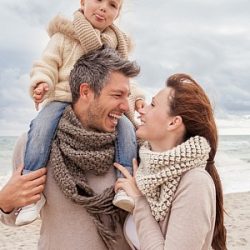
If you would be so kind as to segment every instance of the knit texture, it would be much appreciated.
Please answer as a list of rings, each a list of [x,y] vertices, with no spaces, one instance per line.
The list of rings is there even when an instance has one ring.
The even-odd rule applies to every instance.
[[[189,170],[198,167],[205,168],[210,151],[210,147],[207,141],[204,137],[196,136],[189,139],[180,145],[166,152],[154,152],[150,150],[148,143],[145,143],[141,148],[139,153],[141,161],[135,178],[139,189],[145,196],[150,206],[152,214],[157,221],[163,221],[172,203],[174,195],[183,174]]]
[[[109,249],[111,249],[116,237],[115,226],[119,219],[118,210],[112,203],[114,195],[114,190],[113,186],[104,190],[104,192],[100,194],[96,194],[88,184],[88,182],[85,177],[86,170],[96,175],[104,175],[113,166],[114,158],[114,147],[115,133],[103,133],[85,130],[82,126],[80,122],[76,117],[70,105],[68,106],[65,111],[59,123],[57,134],[53,142],[51,151],[50,160],[54,174],[55,179],[61,190],[67,198],[80,205],[82,205],[93,218],[94,222],[101,237]],[[109,216],[111,223],[111,227],[109,227],[102,222],[100,217],[104,215]]]

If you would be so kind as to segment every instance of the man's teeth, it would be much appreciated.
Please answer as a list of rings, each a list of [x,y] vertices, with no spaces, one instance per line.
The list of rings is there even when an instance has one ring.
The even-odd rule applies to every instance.
[[[120,119],[121,117],[121,115],[113,114],[109,114],[109,116],[113,117],[111,118]]]

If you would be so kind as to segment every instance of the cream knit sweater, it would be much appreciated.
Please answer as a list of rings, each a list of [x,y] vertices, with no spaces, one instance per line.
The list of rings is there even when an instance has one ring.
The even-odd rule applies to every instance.
[[[48,29],[48,33],[50,37],[49,43],[44,51],[40,60],[34,62],[30,75],[31,79],[30,94],[32,98],[33,94],[33,90],[39,83],[44,82],[49,85],[49,90],[45,96],[46,102],[52,101],[57,100],[55,101],[71,102],[71,93],[69,83],[69,76],[75,62],[84,54],[92,50],[102,46],[102,44],[107,43],[112,47],[116,46],[115,48],[119,50],[119,46],[111,41],[107,39],[105,41],[105,34],[101,34],[100,31],[93,29],[91,25],[82,27],[74,27],[73,22],[60,16],[56,16],[50,23]],[[130,110],[127,114],[128,118],[133,121],[135,106],[135,101],[139,99],[144,99],[144,95],[141,90],[138,89],[136,85],[131,84],[131,95],[129,99],[129,104]],[[113,31],[119,34],[118,37],[128,46],[125,50],[124,45],[120,46],[122,51],[121,54],[128,53],[130,49],[130,42],[126,35],[113,25],[105,31],[109,36],[111,31]],[[99,44],[95,44],[93,35],[99,35],[100,39]],[[82,35],[76,34],[75,30],[79,31],[83,27],[85,32]],[[78,25],[77,21],[74,26]],[[90,29],[87,33],[86,30]]]

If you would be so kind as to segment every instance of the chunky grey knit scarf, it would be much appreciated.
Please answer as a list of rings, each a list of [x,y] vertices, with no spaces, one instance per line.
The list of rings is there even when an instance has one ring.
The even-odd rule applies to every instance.
[[[59,123],[57,133],[52,145],[52,149],[50,157],[50,161],[53,169],[55,179],[61,190],[67,198],[78,204],[82,205],[92,217],[100,235],[109,249],[111,249],[116,237],[115,226],[119,219],[118,213],[118,209],[112,205],[114,194],[113,186],[105,190],[100,194],[96,194],[89,185],[85,175],[86,172],[91,172],[96,175],[103,175],[113,166],[114,158],[114,147],[115,133],[105,133],[90,131],[84,129],[72,110],[71,106],[68,106],[65,111]],[[103,215],[110,217],[111,225],[112,230],[101,222],[101,217]]]
[[[108,27],[102,32],[98,30],[93,28],[93,27],[85,17],[81,10],[79,10],[74,13],[74,17],[73,24],[74,30],[80,42],[82,48],[87,52],[101,48],[105,44],[117,50],[120,55],[124,58],[127,58],[129,50],[130,45],[130,41],[126,35],[117,27],[113,24]]]
[[[187,171],[196,167],[206,168],[208,156],[209,158],[210,147],[207,141],[204,137],[196,136],[189,139],[171,150],[164,152],[154,152],[149,149],[149,144],[145,143],[141,148],[139,153],[141,161],[135,178],[139,189],[145,196],[150,206],[152,214],[157,221],[163,221],[172,203],[174,195],[183,174]]]

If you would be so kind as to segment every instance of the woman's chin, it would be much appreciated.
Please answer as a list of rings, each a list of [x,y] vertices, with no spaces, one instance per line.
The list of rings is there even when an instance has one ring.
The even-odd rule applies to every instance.
[[[147,140],[147,136],[146,136],[145,132],[144,132],[142,127],[139,127],[136,131],[136,136],[140,139]]]

